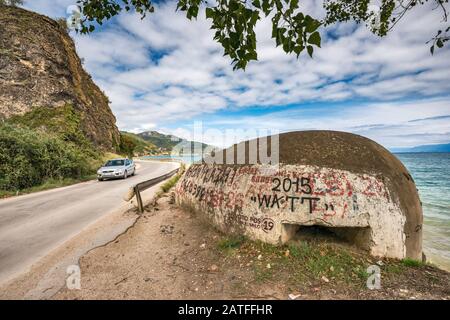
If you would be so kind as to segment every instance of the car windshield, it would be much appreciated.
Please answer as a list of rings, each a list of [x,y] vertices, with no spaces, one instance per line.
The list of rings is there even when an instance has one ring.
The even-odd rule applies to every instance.
[[[105,165],[105,167],[118,166],[122,166],[126,163],[125,162],[124,160],[109,160]]]

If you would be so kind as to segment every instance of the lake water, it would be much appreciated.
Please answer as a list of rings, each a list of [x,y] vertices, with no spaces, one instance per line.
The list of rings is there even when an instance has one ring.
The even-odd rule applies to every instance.
[[[422,204],[424,217],[423,242],[423,248],[428,260],[445,269],[450,271],[450,153],[404,153],[406,154],[395,154],[400,159],[410,172],[414,179],[417,186]]]
[[[202,156],[196,155],[189,155],[179,156],[163,155],[160,155],[156,156],[146,156],[140,157],[141,159],[158,160],[167,160],[180,161],[187,164],[191,164],[192,163],[200,160]]]
[[[423,248],[428,260],[445,269],[450,271],[450,153],[403,153],[395,155],[400,159],[410,172],[414,179],[419,192],[422,203],[424,216],[424,231]],[[171,159],[191,163],[200,159],[200,156],[193,155],[191,156],[174,157],[168,156],[158,156],[142,157],[145,158],[158,160]]]

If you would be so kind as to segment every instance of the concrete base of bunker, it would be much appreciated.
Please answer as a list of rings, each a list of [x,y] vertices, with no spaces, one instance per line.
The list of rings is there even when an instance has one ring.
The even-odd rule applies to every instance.
[[[339,227],[333,226],[311,225],[304,225],[288,224],[284,223],[282,226],[282,242],[285,243],[291,240],[311,240],[345,244],[363,250],[370,250],[371,236],[371,229],[368,227]]]

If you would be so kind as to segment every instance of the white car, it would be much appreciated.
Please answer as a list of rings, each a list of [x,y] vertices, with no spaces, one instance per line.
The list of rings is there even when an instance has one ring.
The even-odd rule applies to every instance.
[[[129,176],[134,176],[136,171],[135,165],[132,160],[123,158],[124,159],[118,159],[108,160],[97,172],[97,178],[100,182],[106,179],[120,178],[125,179]]]

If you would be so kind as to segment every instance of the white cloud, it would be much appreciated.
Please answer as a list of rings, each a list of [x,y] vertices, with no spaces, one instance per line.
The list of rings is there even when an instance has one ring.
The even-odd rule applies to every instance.
[[[181,12],[175,12],[176,4],[172,1],[158,4],[155,12],[143,20],[135,14],[123,14],[113,23],[107,23],[103,30],[89,36],[75,36],[78,51],[85,60],[87,69],[109,96],[121,130],[141,130],[150,123],[163,128],[172,127],[182,121],[193,120],[202,115],[228,111],[244,110],[255,105],[267,109],[265,115],[229,121],[228,126],[247,125],[296,129],[308,128],[323,129],[355,130],[349,127],[377,122],[401,126],[405,134],[422,134],[412,138],[405,138],[388,128],[359,130],[364,134],[390,146],[415,143],[425,143],[445,139],[450,123],[446,118],[438,129],[403,124],[409,119],[449,113],[450,76],[450,49],[440,49],[432,56],[426,43],[435,33],[441,18],[439,10],[431,10],[430,3],[410,13],[388,36],[381,39],[370,33],[365,26],[347,23],[331,27],[324,32],[322,48],[315,51],[314,60],[303,54],[299,60],[282,52],[270,37],[271,20],[265,19],[257,24],[259,62],[251,62],[246,71],[233,72],[228,58],[222,56],[223,49],[212,40],[213,34],[202,12],[197,21],[188,21]],[[64,13],[64,7],[75,1],[62,1],[36,0],[28,7],[57,17]],[[303,113],[301,103],[322,102],[325,107],[318,112],[329,114],[298,119]],[[277,107],[297,103],[299,108],[293,116],[296,120],[277,112]],[[308,1],[301,4],[316,16],[323,14],[320,1]],[[343,108],[338,105],[355,100],[385,101],[381,103],[366,103],[360,108]],[[447,97],[436,100],[436,96]]]

